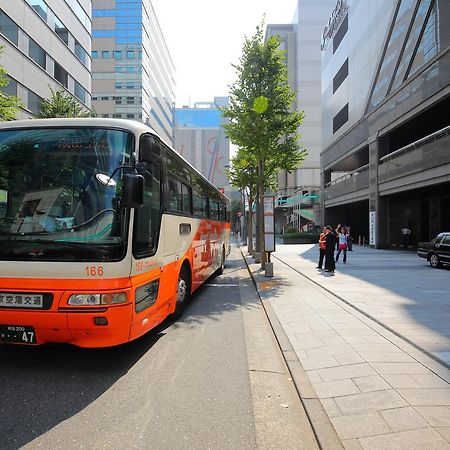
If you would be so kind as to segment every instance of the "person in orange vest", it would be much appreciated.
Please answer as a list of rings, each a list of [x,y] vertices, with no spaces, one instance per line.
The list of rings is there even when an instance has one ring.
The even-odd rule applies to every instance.
[[[325,227],[323,227],[319,237],[319,260],[318,264],[317,269],[322,269],[324,257],[325,256],[326,242],[325,238],[326,234],[326,230]]]

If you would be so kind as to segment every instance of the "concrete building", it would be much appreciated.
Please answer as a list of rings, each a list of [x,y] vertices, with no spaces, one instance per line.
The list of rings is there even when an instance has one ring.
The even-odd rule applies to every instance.
[[[297,8],[295,12],[292,24],[268,24],[266,31],[266,39],[274,35],[279,35],[281,42],[280,48],[286,51],[286,62],[288,69],[288,81],[291,88],[296,92],[297,96],[293,109],[303,110],[306,116],[299,130],[301,136],[300,143],[308,151],[308,155],[298,170],[290,173],[281,170],[278,179],[278,195],[280,199],[280,204],[289,205],[293,210],[293,214],[286,215],[294,226],[298,227],[306,222],[315,223],[319,222],[319,207],[312,208],[320,187],[320,156],[322,135],[321,130],[321,53],[320,49],[321,35],[324,27],[335,4],[335,0],[298,0]]]
[[[173,143],[173,107],[175,99],[174,94],[174,67],[161,29],[150,0],[93,0],[93,29],[92,49],[93,71],[92,78],[93,106],[100,117],[128,118],[145,122],[157,131],[165,141]]]
[[[322,205],[325,222],[333,224],[342,223],[352,225],[353,236],[364,236],[373,246],[383,247],[400,245],[401,229],[407,226],[412,232],[410,246],[421,240],[428,240],[438,232],[450,229],[450,92],[450,2],[446,0],[339,0],[323,35],[322,48],[322,87],[323,91],[321,172],[323,195]]]
[[[42,99],[51,97],[49,86],[55,89],[63,87],[89,110],[91,106],[91,0],[0,0],[0,45],[5,47],[0,63],[6,70],[10,79],[9,85],[2,90],[9,94],[17,96],[22,100],[24,107],[17,115],[17,119],[32,118],[39,112]]]
[[[222,127],[226,120],[222,115],[218,107],[228,106],[228,97],[215,97],[213,102],[196,102],[193,107],[175,108],[175,149],[218,188],[223,188],[226,195],[230,195],[229,185],[226,173],[226,168],[229,164],[230,154],[229,140],[226,136]]]

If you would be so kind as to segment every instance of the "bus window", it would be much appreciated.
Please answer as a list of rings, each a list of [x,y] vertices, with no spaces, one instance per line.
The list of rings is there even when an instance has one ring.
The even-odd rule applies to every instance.
[[[182,191],[181,182],[170,177],[169,177],[168,181],[169,185],[169,211],[174,212],[182,212]]]
[[[219,220],[225,221],[226,219],[226,209],[225,205],[221,204],[219,204]]]
[[[147,168],[144,174],[145,182],[144,203],[142,207],[135,210],[134,238],[133,241],[133,252],[136,257],[144,257],[155,253],[159,234],[160,218],[160,174],[159,167],[155,164],[146,162]]]
[[[210,218],[214,220],[218,220],[219,218],[219,205],[218,203],[214,201],[210,201]]]
[[[182,200],[183,212],[190,214],[192,214],[192,192],[191,188],[186,185],[182,183],[181,182],[182,194]]]
[[[194,207],[194,215],[197,217],[201,217],[205,218],[208,217],[208,207],[207,198],[204,196],[194,191],[193,201]]]

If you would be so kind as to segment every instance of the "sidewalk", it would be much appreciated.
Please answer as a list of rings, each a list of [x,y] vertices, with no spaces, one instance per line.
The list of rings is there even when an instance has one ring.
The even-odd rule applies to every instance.
[[[352,449],[450,449],[450,371],[447,365],[450,359],[450,300],[448,294],[448,270],[439,271],[426,268],[426,262],[407,252],[378,251],[356,247],[354,252],[349,253],[347,264],[338,263],[336,276],[327,276],[315,269],[318,249],[310,245],[279,245],[272,259],[275,277],[266,279],[258,264],[252,264],[253,258],[245,257],[267,311],[273,311],[300,362],[303,373],[313,388],[306,397],[319,399],[345,448]],[[315,430],[319,440],[325,428],[321,422]],[[296,382],[303,401],[302,389],[307,389],[307,384]],[[315,425],[314,417],[310,417],[311,422]]]

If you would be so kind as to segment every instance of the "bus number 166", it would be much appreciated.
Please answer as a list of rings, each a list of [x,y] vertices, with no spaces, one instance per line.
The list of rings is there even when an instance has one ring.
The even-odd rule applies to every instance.
[[[103,270],[103,266],[97,266],[99,267],[93,266],[86,266],[85,268],[86,274],[88,277],[103,276],[104,272]]]

